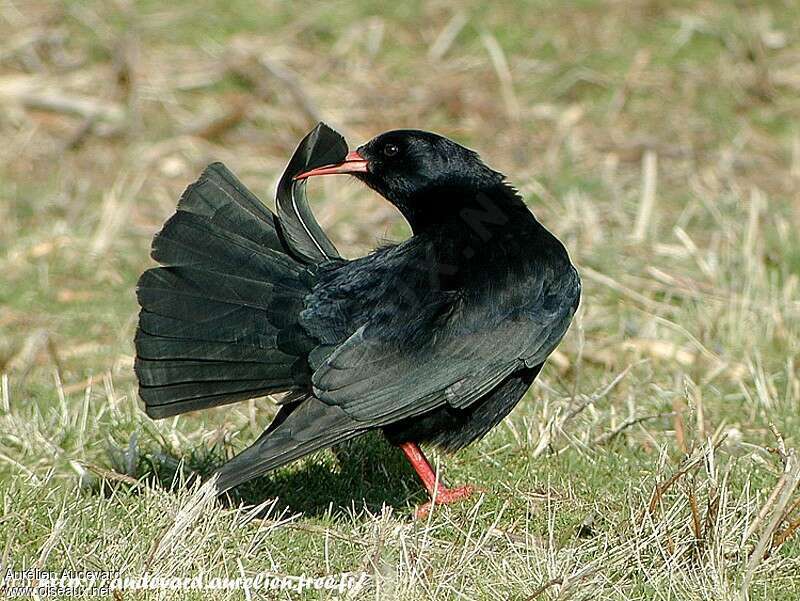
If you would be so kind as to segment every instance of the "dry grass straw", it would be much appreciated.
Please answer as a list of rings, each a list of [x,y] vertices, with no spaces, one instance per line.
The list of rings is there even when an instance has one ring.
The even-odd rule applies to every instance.
[[[197,6],[144,8],[130,2],[32,3],[0,2],[0,131],[5,141],[0,153],[0,470],[4,555],[80,565],[88,559],[132,573],[146,569],[206,575],[351,569],[369,572],[368,591],[349,592],[350,598],[569,599],[736,599],[798,592],[800,511],[798,445],[800,316],[796,201],[800,179],[800,136],[784,123],[799,110],[796,32],[774,5],[752,11],[722,3],[572,6],[518,12],[498,5],[487,16],[456,3],[436,4],[415,17],[373,13],[348,2],[333,12],[323,3],[281,20],[278,2],[221,32],[209,32]],[[269,500],[256,508],[224,509],[198,484],[196,473],[213,452],[231,453],[253,438],[274,410],[266,399],[208,414],[152,423],[137,408],[131,367],[135,277],[146,267],[149,242],[187,183],[211,160],[223,160],[267,202],[285,160],[302,134],[320,118],[344,130],[353,144],[398,125],[435,129],[477,147],[492,165],[510,174],[541,220],[564,240],[584,279],[584,300],[574,327],[528,399],[481,446],[445,463],[458,480],[476,480],[491,491],[479,501],[419,523],[408,520],[410,502],[385,506],[300,516]],[[380,240],[406,235],[396,212],[357,187],[326,182],[312,192],[317,212],[346,255],[362,254]],[[143,465],[170,464],[183,484],[171,492],[151,485]]]

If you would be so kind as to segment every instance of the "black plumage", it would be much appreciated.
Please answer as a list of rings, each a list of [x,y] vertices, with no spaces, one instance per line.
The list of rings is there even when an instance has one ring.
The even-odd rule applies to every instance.
[[[143,273],[137,292],[142,309],[136,339],[136,371],[148,415],[163,417],[280,391],[290,391],[269,429],[252,446],[219,469],[220,492],[307,454],[377,428],[406,452],[431,493],[447,503],[447,490],[433,490],[429,466],[415,445],[428,442],[455,451],[483,436],[515,407],[567,330],[580,298],[580,280],[562,244],[536,220],[513,188],[473,152],[439,135],[415,130],[399,130],[380,135],[351,154],[339,135],[321,124],[300,144],[278,187],[277,218],[221,164],[211,165],[183,196],[176,212],[153,241],[153,256],[162,266]],[[305,197],[305,178],[330,173],[351,173],[397,206],[412,227],[413,237],[354,260],[343,260],[312,216]]]

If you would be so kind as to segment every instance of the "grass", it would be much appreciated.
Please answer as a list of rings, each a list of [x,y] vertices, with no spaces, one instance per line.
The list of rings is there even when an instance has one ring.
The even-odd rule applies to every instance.
[[[517,2],[504,4],[335,2],[298,5],[269,1],[187,2],[0,2],[0,374],[0,555],[3,568],[118,570],[123,575],[203,576],[368,574],[362,586],[346,591],[233,591],[237,598],[562,599],[796,599],[800,594],[800,512],[795,449],[800,443],[800,244],[797,206],[800,184],[799,8],[790,2]],[[155,423],[142,413],[132,372],[136,277],[149,265],[148,245],[183,189],[211,159],[222,160],[268,203],[277,177],[297,141],[318,118],[342,129],[353,144],[394,126],[435,129],[478,149],[490,164],[510,175],[540,219],[565,242],[584,278],[584,301],[569,334],[519,408],[484,440],[454,457],[438,457],[450,482],[478,484],[486,494],[420,522],[411,517],[424,496],[410,468],[378,435],[361,439],[241,487],[230,505],[218,504],[197,481],[257,436],[275,412],[268,398]],[[395,210],[355,184],[315,182],[311,191],[319,217],[345,255],[361,255],[383,239],[402,239],[408,231]],[[156,590],[117,594],[116,599],[170,597]],[[183,591],[181,598],[229,598],[226,592]]]

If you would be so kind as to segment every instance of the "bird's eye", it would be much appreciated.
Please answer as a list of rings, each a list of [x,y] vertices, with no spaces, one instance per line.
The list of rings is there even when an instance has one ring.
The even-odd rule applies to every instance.
[[[388,157],[392,157],[398,154],[399,150],[398,146],[392,144],[388,144],[383,147],[383,151],[384,155]]]

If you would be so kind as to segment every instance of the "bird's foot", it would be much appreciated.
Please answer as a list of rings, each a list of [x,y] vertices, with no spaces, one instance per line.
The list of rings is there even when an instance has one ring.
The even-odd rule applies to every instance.
[[[446,505],[456,503],[470,496],[479,489],[469,485],[452,488],[439,487],[433,499],[416,508],[415,515],[416,519],[423,519],[427,517],[434,505]]]

